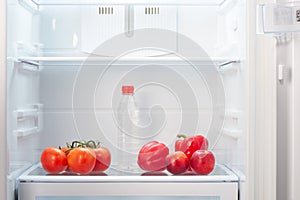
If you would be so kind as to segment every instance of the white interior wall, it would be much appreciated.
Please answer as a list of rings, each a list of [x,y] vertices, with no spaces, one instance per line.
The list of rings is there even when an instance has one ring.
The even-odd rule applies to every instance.
[[[247,118],[246,107],[247,88],[246,81],[249,75],[246,73],[248,70],[245,62],[247,58],[245,57],[246,51],[246,31],[245,17],[246,19],[245,5],[245,1],[236,1],[235,5],[230,7],[228,6],[220,14],[218,18],[219,30],[225,30],[223,33],[219,31],[218,38],[219,49],[217,47],[216,54],[218,55],[231,58],[237,57],[241,62],[231,66],[236,70],[229,70],[221,76],[224,84],[226,99],[226,110],[230,112],[235,112],[238,114],[233,118],[227,117],[224,124],[224,129],[232,131],[232,134],[223,133],[221,140],[216,147],[217,151],[219,151],[222,156],[222,162],[233,168],[237,168],[244,173],[246,168],[246,136],[247,138],[246,122]]]
[[[96,104],[98,110],[95,115],[93,105],[74,110],[82,126],[75,125],[72,107],[72,94],[74,81],[80,68],[76,66],[59,65],[61,66],[44,66],[40,74],[40,100],[44,105],[44,130],[42,134],[42,147],[60,145],[79,137],[77,132],[79,128],[80,137],[87,139],[95,138],[105,142],[104,144],[113,148],[117,130],[113,123],[112,110],[110,103],[113,93],[119,91],[118,84],[122,76],[131,66],[122,66],[111,69],[104,79],[105,87],[101,88]],[[215,7],[181,7],[177,9],[177,23],[176,28],[179,33],[186,35],[196,42],[211,56],[235,57],[237,55],[242,57],[244,27],[241,15],[242,11],[240,5],[227,12],[217,16]],[[154,102],[165,106],[168,122],[165,128],[161,133],[159,138],[172,146],[176,134],[181,131],[191,134],[196,133],[206,134],[210,125],[211,115],[211,99],[204,82],[193,70],[180,66],[171,68],[178,71],[184,81],[191,85],[197,100],[198,106],[186,108],[187,120],[192,124],[196,114],[199,113],[199,125],[196,129],[186,126],[182,131],[179,126],[181,110],[173,95],[163,88],[153,86],[145,87],[137,93],[137,102],[144,103],[146,108]],[[51,52],[62,52],[69,51],[80,52],[84,41],[91,51],[93,38],[98,42],[103,41],[92,32],[94,27],[90,27],[91,37],[88,41],[81,37],[74,47],[74,35],[79,38],[82,34],[82,23],[78,23],[78,8],[61,8],[61,10],[54,8],[44,8],[42,17],[41,40],[44,44],[44,50]],[[242,118],[238,122],[230,119],[225,122],[225,128],[241,130],[242,136],[238,139],[226,136],[222,137],[215,149],[219,163],[244,165],[245,141],[243,118],[245,108],[243,103],[246,91],[243,83],[245,79],[244,64],[239,64],[240,71],[226,73],[222,76],[225,87],[226,99],[226,110],[231,111],[241,111]],[[153,71],[151,67],[146,71],[137,74],[131,82],[148,80],[150,76],[156,77],[156,72],[171,82],[173,77],[162,70]],[[83,85],[81,89],[83,96],[96,93],[90,90],[96,87],[88,88]],[[114,27],[116,34],[122,29]],[[100,26],[104,29],[112,24]],[[181,87],[181,82],[176,82],[177,86]],[[101,124],[102,130],[99,130],[99,120]],[[167,19],[174,23],[175,19]],[[232,28],[232,22],[237,26]],[[101,31],[97,26],[97,32]],[[201,17],[190,17],[199,15]],[[158,98],[161,101],[155,102]],[[55,32],[53,27],[55,23]]]
[[[98,78],[98,73],[94,76],[90,75],[86,81],[76,82],[74,87],[74,82],[79,71],[80,67],[68,66],[45,66],[42,72],[41,87],[41,101],[44,105],[44,130],[43,135],[46,139],[51,134],[51,138],[44,140],[43,145],[48,146],[52,144],[61,145],[70,140],[78,137],[76,130],[75,121],[80,135],[84,139],[96,139],[102,141],[106,139],[106,145],[113,147],[116,143],[116,138],[117,130],[114,121],[113,110],[115,110],[121,93],[120,84],[125,83],[133,83],[138,89],[136,93],[136,99],[140,107],[144,109],[155,106],[160,106],[164,109],[164,113],[159,111],[157,108],[153,107],[154,117],[159,117],[155,114],[165,115],[166,124],[157,137],[150,139],[157,139],[173,146],[176,134],[183,132],[189,134],[199,133],[206,134],[210,124],[211,114],[211,102],[209,93],[204,82],[199,75],[192,73],[192,69],[185,69],[181,66],[175,66],[171,69],[177,71],[172,77],[170,74],[170,69],[165,70],[152,66],[148,66],[142,70],[138,71],[133,77],[138,77],[132,80],[122,80],[121,76],[131,68],[130,66],[120,66],[112,67],[108,73],[102,80],[104,84],[96,88],[95,82],[91,82],[88,80]],[[171,92],[176,86],[180,88],[182,84],[191,85],[198,104],[197,107],[191,107],[188,102],[184,105],[177,101],[177,95]],[[169,81],[174,83],[173,86],[164,87],[158,85],[157,76],[164,77],[168,77]],[[153,133],[159,129],[161,124],[152,119],[153,126],[148,130]],[[72,104],[74,89],[75,91],[75,99],[79,94],[80,104]],[[181,128],[181,120],[185,120],[184,126]],[[140,84],[139,79],[143,83],[149,83],[144,86]],[[74,121],[73,111],[78,119]],[[184,119],[181,118],[181,112],[184,112]],[[65,124],[64,123],[68,125],[53,126],[56,124]],[[197,113],[200,119],[195,119]],[[94,72],[98,70],[89,69]],[[198,128],[194,126],[198,124]],[[55,81],[52,80],[55,76]]]

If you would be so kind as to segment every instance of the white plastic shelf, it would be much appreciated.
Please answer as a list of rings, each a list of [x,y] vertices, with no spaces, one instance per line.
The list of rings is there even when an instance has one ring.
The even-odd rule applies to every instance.
[[[29,0],[31,1],[38,6],[60,5],[192,5],[215,6],[219,6],[223,4],[227,1],[230,1],[228,0],[129,0],[125,1],[121,0]],[[29,1],[27,0],[20,0],[23,1]]]
[[[23,173],[18,179],[21,182],[40,182],[53,183],[66,182],[238,182],[238,177],[233,172],[226,167],[222,165],[216,165],[214,171],[209,175],[195,175],[190,173],[181,175],[172,175],[168,172],[146,173],[142,172],[139,174],[128,174],[112,169],[112,167],[104,173],[93,174],[89,175],[78,175],[70,172],[66,172],[61,174],[47,174],[47,172],[43,170],[40,164],[38,164],[33,166]]]
[[[232,5],[241,0],[125,0],[127,1],[119,0],[18,0],[20,4],[31,12],[35,13],[36,11],[40,11],[40,7],[51,6],[129,6],[127,5],[134,6],[210,6],[217,7],[219,11],[230,9]]]
[[[258,33],[263,34],[276,34],[294,32],[299,32],[300,30],[300,4],[299,0],[294,2],[284,3],[278,3],[260,4],[257,9],[257,27]]]

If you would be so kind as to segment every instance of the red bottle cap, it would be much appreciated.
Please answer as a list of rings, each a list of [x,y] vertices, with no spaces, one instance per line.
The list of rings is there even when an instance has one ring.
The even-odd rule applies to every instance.
[[[134,86],[122,86],[122,94],[133,94],[134,92]]]

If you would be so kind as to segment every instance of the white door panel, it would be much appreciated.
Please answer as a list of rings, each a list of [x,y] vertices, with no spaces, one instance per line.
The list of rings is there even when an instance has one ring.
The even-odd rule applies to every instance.
[[[0,155],[0,199],[6,199],[6,170],[7,166],[6,157],[6,30],[6,1],[0,1],[0,39],[1,43],[0,48],[0,136],[1,140],[0,149],[1,154]]]
[[[299,192],[300,185],[299,181],[300,173],[299,168],[300,170],[300,112],[300,68],[299,70],[300,60],[299,54],[300,48],[300,35],[297,33],[294,38],[293,55],[294,56],[293,71],[292,70],[293,76],[292,80],[293,84],[293,91],[292,97],[293,101],[292,106],[293,106],[292,111],[293,111],[292,116],[293,121],[292,124],[292,131],[290,139],[291,139],[291,146],[289,147],[291,152],[289,159],[291,174],[288,181],[291,187],[289,189],[288,194],[290,195],[288,199],[291,200],[296,200],[300,199],[300,190]]]

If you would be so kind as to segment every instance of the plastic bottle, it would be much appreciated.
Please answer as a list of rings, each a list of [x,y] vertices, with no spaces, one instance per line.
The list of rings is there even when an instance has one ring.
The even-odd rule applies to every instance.
[[[138,132],[139,120],[139,112],[134,96],[134,86],[122,86],[122,97],[117,111],[118,113],[118,120],[117,118],[118,126],[117,145],[118,145],[117,168],[124,172],[128,172],[132,173],[140,171],[137,162],[137,158],[141,143]]]

